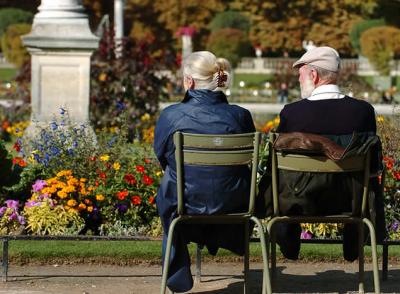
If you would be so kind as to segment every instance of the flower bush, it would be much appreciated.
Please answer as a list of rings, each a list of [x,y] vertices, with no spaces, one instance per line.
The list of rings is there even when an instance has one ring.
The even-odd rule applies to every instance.
[[[400,240],[400,137],[399,135],[400,119],[399,113],[394,112],[391,118],[387,117],[379,116],[377,120],[378,130],[381,138],[383,150],[383,160],[385,165],[384,182],[384,190],[385,212],[386,222],[389,238],[395,240]]]
[[[26,219],[25,231],[34,234],[95,234],[112,235],[155,234],[160,232],[154,200],[161,175],[161,169],[149,145],[143,142],[129,142],[127,129],[123,122],[120,127],[114,127],[111,133],[103,130],[98,133],[96,138],[90,135],[89,127],[84,124],[78,125],[70,120],[67,109],[60,108],[60,113],[47,125],[37,124],[34,132],[37,136],[29,136],[29,141],[18,138],[14,146],[15,155],[12,160],[13,166],[17,166],[21,170],[18,183],[5,189],[7,195],[19,195],[19,200],[25,203],[23,213]],[[120,121],[124,122],[127,117],[121,114]]]

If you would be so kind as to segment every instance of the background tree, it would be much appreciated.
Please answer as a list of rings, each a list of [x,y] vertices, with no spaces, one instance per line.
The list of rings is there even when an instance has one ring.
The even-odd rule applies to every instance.
[[[240,0],[234,0],[230,7],[243,12],[251,19],[252,27],[250,31],[250,39],[254,42],[258,42],[263,48],[271,54],[281,54],[285,51],[297,54],[304,51],[302,44],[302,40],[312,40],[318,45],[329,45],[336,48],[343,54],[353,54],[348,35],[349,30],[353,23],[369,16],[372,15],[377,5],[377,0],[357,0],[349,1],[345,0],[331,1],[327,0],[313,1],[300,0],[264,1]]]
[[[154,5],[157,13],[159,14],[158,21],[170,32],[171,36],[174,36],[178,29],[183,26],[190,26],[195,28],[197,32],[196,36],[193,40],[195,51],[205,47],[209,32],[208,26],[215,14],[226,9],[229,1],[225,0],[205,0],[201,1],[193,0],[156,0]],[[180,49],[181,44],[178,41],[179,46],[178,49]]]
[[[368,58],[370,62],[374,65],[375,69],[383,75],[390,75],[390,61],[394,58],[400,56],[400,29],[395,27],[387,26],[382,26],[380,27],[375,27],[365,31],[361,36],[361,40],[360,41],[362,54]]]

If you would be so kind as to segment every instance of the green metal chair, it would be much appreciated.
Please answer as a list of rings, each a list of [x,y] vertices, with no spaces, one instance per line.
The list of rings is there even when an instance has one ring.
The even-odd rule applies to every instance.
[[[242,134],[218,135],[192,134],[177,132],[174,136],[174,141],[176,148],[175,152],[177,171],[177,193],[178,197],[177,212],[178,216],[173,220],[169,228],[162,278],[161,293],[165,293],[170,259],[171,247],[175,228],[178,223],[213,224],[221,224],[243,223],[247,229],[244,237],[246,242],[244,260],[244,293],[249,293],[248,281],[249,261],[249,239],[250,235],[248,231],[250,220],[255,223],[260,233],[260,239],[262,248],[263,262],[263,278],[262,293],[271,293],[271,287],[268,267],[267,246],[264,227],[259,219],[253,215],[255,199],[258,156],[260,139],[259,132]],[[251,168],[251,184],[250,195],[242,195],[249,198],[249,206],[247,211],[242,213],[235,213],[216,215],[189,215],[185,213],[184,181],[183,168],[184,165],[209,165],[220,166],[249,165]]]
[[[377,255],[377,249],[375,229],[371,221],[366,217],[368,197],[368,187],[370,172],[370,157],[369,152],[364,155],[345,158],[338,161],[334,161],[325,156],[305,154],[289,154],[277,151],[273,146],[277,134],[273,134],[270,138],[272,170],[273,215],[267,224],[267,230],[269,234],[271,242],[271,262],[272,282],[274,282],[276,277],[276,239],[273,230],[273,225],[279,222],[302,223],[356,223],[358,227],[359,259],[358,257],[359,269],[359,292],[364,294],[364,223],[369,229],[371,244],[372,258],[374,285],[375,293],[380,293],[379,273]],[[320,173],[338,173],[363,172],[363,191],[362,195],[353,195],[353,199],[356,210],[360,212],[355,215],[350,213],[344,213],[339,215],[319,216],[282,216],[279,210],[278,173],[279,170]]]

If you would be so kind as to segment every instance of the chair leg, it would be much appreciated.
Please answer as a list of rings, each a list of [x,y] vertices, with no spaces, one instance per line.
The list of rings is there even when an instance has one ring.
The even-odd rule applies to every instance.
[[[379,269],[378,266],[377,249],[376,236],[375,229],[372,223],[369,219],[365,218],[364,217],[363,221],[368,227],[369,229],[371,241],[372,262],[373,268],[374,285],[374,289],[376,294],[380,293]]]
[[[243,293],[245,294],[250,293],[249,283],[248,278],[249,280],[249,233],[250,235],[249,228],[249,221],[246,221],[245,223],[245,227],[244,234],[245,232],[244,238],[245,242],[244,261],[244,289]]]
[[[271,220],[267,225],[267,231],[269,235],[270,244],[269,248],[270,259],[271,277],[271,281],[272,285],[274,285],[276,281],[276,274],[277,276],[276,269],[276,236],[274,232],[273,225],[274,225],[276,221],[275,220]]]
[[[171,250],[173,237],[174,231],[176,225],[180,219],[179,218],[175,218],[171,223],[168,232],[167,244],[165,254],[162,271],[161,293],[161,294],[165,294],[167,281],[169,267]]]
[[[251,219],[257,226],[260,233],[260,239],[262,252],[263,260],[263,280],[262,293],[265,294],[272,294],[272,291],[271,282],[268,264],[268,254],[267,247],[268,241],[267,243],[266,239],[269,240],[268,231],[266,232],[264,231],[264,227],[259,219],[253,216]],[[265,237],[265,234],[267,234],[267,237]]]
[[[196,266],[195,281],[196,283],[200,283],[201,281],[201,248],[198,243],[197,245],[196,243]]]
[[[358,223],[358,249],[359,253],[358,262],[359,269],[358,273],[359,287],[359,293],[364,293],[364,227],[363,223]]]

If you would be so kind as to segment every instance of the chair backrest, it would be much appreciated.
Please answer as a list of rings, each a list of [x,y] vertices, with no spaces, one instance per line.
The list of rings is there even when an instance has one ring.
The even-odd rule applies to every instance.
[[[253,214],[256,188],[257,168],[260,139],[260,133],[256,132],[252,133],[236,134],[194,134],[177,132],[174,134],[175,156],[177,172],[178,207],[177,211],[180,215],[184,214],[184,165],[217,166],[226,166],[249,165],[251,168],[251,180],[250,195],[243,195],[243,197],[249,197],[249,208],[247,213]]]
[[[370,172],[370,152],[360,155],[349,157],[345,157],[341,160],[335,161],[323,155],[309,154],[310,153],[299,154],[299,152],[291,153],[275,150],[273,142],[275,141],[277,134],[272,134],[270,137],[272,171],[272,182],[273,204],[274,215],[279,215],[279,202],[278,179],[278,171],[281,170],[317,173],[344,173],[363,172],[363,196],[355,195],[355,191],[353,188],[353,199],[356,210],[360,211],[362,216],[366,214],[367,204],[368,187]]]

